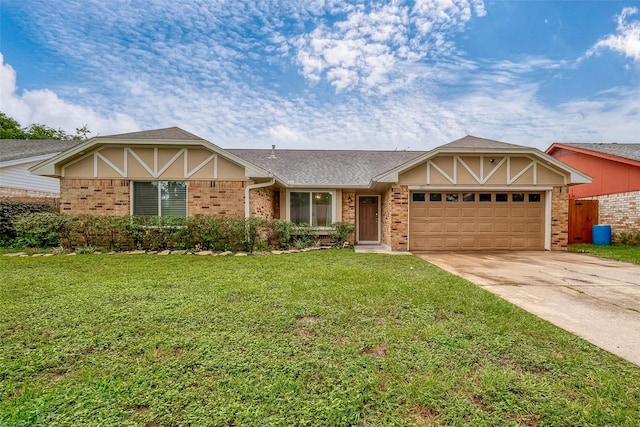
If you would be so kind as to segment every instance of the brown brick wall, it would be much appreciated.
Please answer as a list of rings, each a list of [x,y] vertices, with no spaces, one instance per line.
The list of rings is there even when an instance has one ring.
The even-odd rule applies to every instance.
[[[599,200],[599,206],[598,219],[599,224],[606,224],[611,225],[612,233],[628,232],[640,230],[640,191],[604,195],[584,198],[587,200]]]
[[[244,188],[251,183],[247,181],[218,181],[198,180],[196,181],[188,181],[188,190],[187,211],[190,216],[199,214],[211,216],[240,216],[244,217]]]
[[[355,191],[344,191],[343,189],[342,196],[342,222],[356,224],[356,195]],[[351,199],[351,201],[348,200]]]
[[[252,217],[255,217],[267,219],[273,219],[275,216],[275,194],[280,193],[271,188],[259,188],[250,190],[250,212]]]
[[[125,216],[130,214],[130,181],[117,179],[61,179],[60,209],[62,213],[76,214],[113,215]],[[244,181],[211,181],[196,180],[188,181],[187,200],[187,211],[189,215],[217,215],[244,216],[244,189],[248,182]]]
[[[408,235],[408,199],[409,193],[408,186],[404,185],[394,186],[384,193],[382,199],[382,216],[381,220],[382,236],[382,243],[388,245],[392,250],[403,251],[407,251]]]
[[[17,200],[30,199],[55,198],[59,198],[59,193],[30,190],[5,187],[0,187],[0,198],[7,199],[13,199]]]
[[[566,248],[568,243],[568,190],[567,186],[558,186],[553,188],[552,192],[551,221],[551,250],[560,250]]]
[[[124,216],[130,214],[130,191],[129,180],[117,179],[66,179],[64,178],[60,180],[60,212],[71,214],[112,215]]]

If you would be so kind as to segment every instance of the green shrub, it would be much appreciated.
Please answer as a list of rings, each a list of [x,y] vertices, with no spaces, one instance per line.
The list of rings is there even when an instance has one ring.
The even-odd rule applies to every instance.
[[[617,245],[623,245],[636,246],[640,245],[640,231],[633,231],[616,233],[613,237],[613,243]]]
[[[0,241],[7,242],[17,237],[16,230],[14,226],[14,221],[21,215],[30,213],[47,212],[52,212],[53,208],[51,204],[44,203],[31,203],[7,201],[0,201]]]
[[[296,226],[293,222],[286,220],[279,219],[275,219],[270,222],[270,230],[269,243],[276,247],[288,249],[291,245],[292,235],[296,227]]]
[[[293,235],[293,240],[295,248],[305,248],[315,246],[318,244],[317,228],[307,223],[302,223],[294,228]]]
[[[111,250],[139,249],[144,250],[189,249],[194,248],[223,251],[246,251],[251,252],[257,247],[264,248],[268,247],[271,230],[280,230],[281,234],[276,237],[282,246],[288,244],[293,226],[291,222],[279,221],[277,226],[271,221],[258,218],[193,216],[189,218],[146,216],[112,216],[66,215],[48,213],[26,214],[16,221],[16,226],[19,244],[23,246],[40,247],[61,246],[68,250],[79,249],[83,253],[95,248],[107,248]],[[306,230],[299,238],[308,247],[316,237]]]
[[[71,220],[70,216],[47,212],[42,212],[38,213],[29,213],[20,216],[13,221],[17,236],[16,240],[18,244],[23,246],[44,248],[49,247],[60,246],[61,242],[61,234],[65,233],[66,228]]]
[[[330,235],[331,239],[335,246],[343,246],[345,242],[349,241],[353,234],[355,230],[355,225],[351,223],[341,222],[336,222],[331,225],[334,230]]]

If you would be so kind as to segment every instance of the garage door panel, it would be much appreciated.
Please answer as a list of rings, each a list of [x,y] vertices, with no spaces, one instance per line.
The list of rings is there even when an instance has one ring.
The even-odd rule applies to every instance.
[[[456,200],[433,202],[428,201],[410,205],[410,250],[439,250],[544,249],[544,223],[545,213],[544,193],[535,192],[536,196],[531,198],[526,193],[523,201],[519,192],[514,198],[514,193],[492,193],[491,201],[480,202],[480,192],[476,192],[474,197],[460,197]],[[470,194],[467,192],[451,191],[451,193]]]
[[[460,226],[460,230],[464,233],[475,233],[477,230],[477,225],[479,225],[475,222],[463,222]]]

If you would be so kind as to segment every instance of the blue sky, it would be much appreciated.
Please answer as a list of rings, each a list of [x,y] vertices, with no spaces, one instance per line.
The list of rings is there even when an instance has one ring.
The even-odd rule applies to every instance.
[[[1,29],[0,110],[24,124],[38,122],[73,132],[76,127],[87,124],[95,136],[177,125],[226,148],[267,148],[276,143],[281,148],[366,149],[429,149],[469,134],[544,149],[554,142],[640,142],[640,1],[493,1],[471,0],[357,1],[329,0],[217,0],[1,0]]]

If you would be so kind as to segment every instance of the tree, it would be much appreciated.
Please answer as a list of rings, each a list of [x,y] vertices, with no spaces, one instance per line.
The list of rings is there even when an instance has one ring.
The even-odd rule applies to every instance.
[[[3,113],[4,112],[0,112],[0,139],[27,139],[27,134],[22,128],[19,122]]]
[[[76,135],[70,135],[62,129],[56,129],[43,124],[32,124],[27,127],[22,127],[19,122],[0,111],[0,139],[18,139],[41,140],[45,139],[58,140],[85,140],[91,132],[88,128],[86,124],[79,128],[76,128]]]

